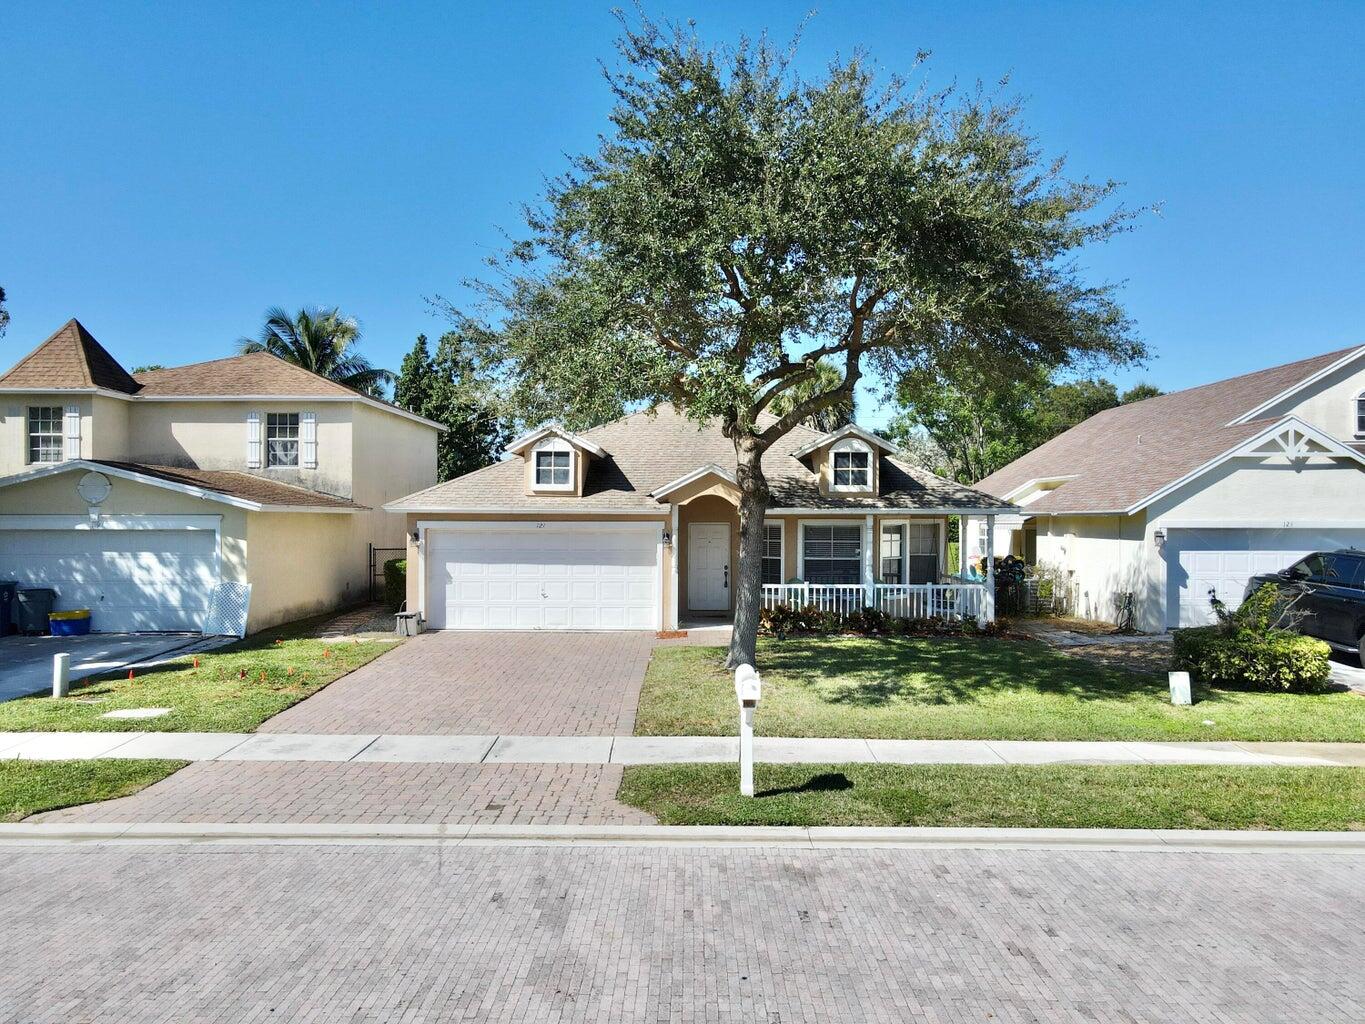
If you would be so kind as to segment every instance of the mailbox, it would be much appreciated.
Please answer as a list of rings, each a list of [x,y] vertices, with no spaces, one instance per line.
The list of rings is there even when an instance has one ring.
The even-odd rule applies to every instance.
[[[737,699],[741,707],[756,707],[761,697],[761,677],[751,665],[742,665],[736,671],[734,683]]]

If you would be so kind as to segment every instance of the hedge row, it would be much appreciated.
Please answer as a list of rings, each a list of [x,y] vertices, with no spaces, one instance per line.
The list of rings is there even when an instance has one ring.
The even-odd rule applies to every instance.
[[[384,599],[389,611],[397,613],[406,599],[406,574],[407,564],[406,559],[392,559],[385,562],[383,567],[384,575]]]
[[[760,617],[760,634],[771,636],[854,634],[868,636],[933,636],[998,635],[1006,629],[1001,622],[980,623],[973,617],[951,620],[940,617],[913,619],[894,617],[872,608],[857,610],[843,616],[811,606],[782,606],[762,611]]]

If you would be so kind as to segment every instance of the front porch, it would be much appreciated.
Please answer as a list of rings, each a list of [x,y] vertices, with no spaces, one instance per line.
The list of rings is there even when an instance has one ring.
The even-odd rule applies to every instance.
[[[782,606],[812,607],[841,616],[870,608],[897,618],[994,621],[993,568],[987,565],[987,579],[967,578],[963,561],[962,575],[952,575],[947,560],[948,520],[955,514],[946,509],[842,509],[773,507],[763,520],[762,605],[766,610]],[[716,623],[732,621],[740,539],[737,492],[730,480],[713,469],[672,496],[672,601],[675,623]]]

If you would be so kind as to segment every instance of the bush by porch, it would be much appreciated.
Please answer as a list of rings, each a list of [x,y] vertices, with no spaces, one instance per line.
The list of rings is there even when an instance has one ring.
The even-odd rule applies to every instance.
[[[1196,685],[1193,707],[1171,706],[1165,675],[1148,675],[1073,658],[1037,643],[998,637],[932,637],[759,639],[758,658],[765,688],[756,723],[759,733],[768,736],[951,739],[1241,741],[1365,741],[1365,699],[1351,693],[1292,694],[1255,692]],[[656,649],[643,686],[635,725],[638,735],[732,735],[736,730],[734,690],[721,648],[679,646]]]

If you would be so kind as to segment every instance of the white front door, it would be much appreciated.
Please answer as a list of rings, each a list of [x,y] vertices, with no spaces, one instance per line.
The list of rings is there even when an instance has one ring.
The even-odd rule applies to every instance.
[[[472,523],[428,528],[425,545],[425,610],[429,629],[528,630],[630,630],[659,628],[661,592],[659,570],[660,524],[607,523],[546,524]]]
[[[692,610],[709,611],[724,611],[730,608],[730,525],[725,523],[694,523],[689,525],[688,542],[688,605]]]

